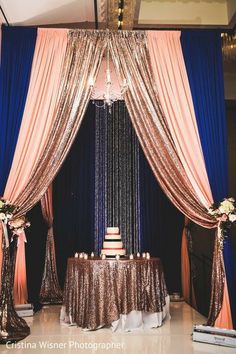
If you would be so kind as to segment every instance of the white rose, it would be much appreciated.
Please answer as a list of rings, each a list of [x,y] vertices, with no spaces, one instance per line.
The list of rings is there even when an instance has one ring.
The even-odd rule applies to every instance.
[[[234,214],[230,214],[229,217],[229,221],[232,222],[236,221],[236,215]]]
[[[4,213],[0,213],[0,220],[5,220],[6,217]]]
[[[234,206],[233,203],[227,200],[224,200],[224,201],[220,203],[219,211],[223,214],[224,213],[228,215],[228,214],[234,210]]]

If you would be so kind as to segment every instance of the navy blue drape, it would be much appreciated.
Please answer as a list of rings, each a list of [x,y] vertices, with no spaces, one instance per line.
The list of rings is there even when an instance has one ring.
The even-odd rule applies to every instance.
[[[181,35],[181,43],[192,95],[199,133],[205,161],[208,176],[215,203],[228,196],[228,181],[226,131],[223,73],[221,46],[221,39],[219,31],[209,30],[203,31],[198,30],[194,31],[183,31]]]
[[[8,27],[2,26],[2,33],[1,61],[0,72],[0,156],[0,195],[3,195],[14,154],[26,100],[35,45],[37,32],[37,29],[33,28],[15,27]]]
[[[183,31],[181,35],[181,43],[192,95],[197,122],[201,142],[208,176],[213,196],[215,202],[219,202],[224,198],[228,196],[228,171],[225,110],[223,72],[221,42],[220,32],[216,30],[211,30],[203,31],[197,30],[195,31]],[[232,314],[236,314],[236,266],[233,257],[230,234],[225,240],[223,254]]]
[[[54,221],[54,231],[56,248],[56,252],[58,275],[61,286],[63,287],[64,279],[68,257],[74,256],[74,253],[83,251],[89,253],[94,251],[94,220],[95,198],[95,138],[95,105],[89,104],[76,138],[72,146],[66,159],[53,183],[53,199]]]

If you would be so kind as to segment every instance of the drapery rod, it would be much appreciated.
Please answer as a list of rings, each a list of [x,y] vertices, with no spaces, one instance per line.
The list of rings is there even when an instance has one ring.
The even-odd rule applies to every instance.
[[[1,6],[0,5],[0,9],[3,16],[8,26],[10,26],[10,25],[4,12]]]

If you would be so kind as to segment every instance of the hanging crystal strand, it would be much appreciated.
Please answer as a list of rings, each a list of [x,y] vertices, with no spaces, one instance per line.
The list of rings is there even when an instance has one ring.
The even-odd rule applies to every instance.
[[[3,252],[2,267],[1,277],[2,281],[0,297],[0,344],[15,342],[23,339],[30,334],[30,329],[27,324],[25,320],[18,316],[15,310],[13,300],[13,294],[14,274],[16,255],[16,237],[14,237],[13,241],[10,246],[6,246],[6,239],[3,234],[2,241],[2,248]],[[10,247],[14,248],[13,249],[12,256],[10,251]]]
[[[55,247],[53,231],[53,227],[50,227],[47,235],[46,250],[44,270],[41,288],[40,291],[40,302],[43,303],[52,303],[50,304],[62,303],[62,291],[59,284],[57,273],[56,262],[55,251]]]

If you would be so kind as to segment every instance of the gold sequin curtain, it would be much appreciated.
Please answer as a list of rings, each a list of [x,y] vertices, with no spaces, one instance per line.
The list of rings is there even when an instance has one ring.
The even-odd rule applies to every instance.
[[[57,271],[55,250],[55,246],[53,228],[53,214],[52,191],[52,185],[51,183],[41,201],[42,214],[44,218],[47,223],[48,227],[48,231],[46,245],[45,259],[44,270],[40,292],[40,301],[43,303],[53,303],[53,304],[62,302],[62,291],[59,284]]]
[[[163,190],[175,206],[187,217],[203,227],[212,228],[217,227],[216,220],[207,213],[207,209],[203,206],[198,196],[186,174],[177,152],[159,101],[157,89],[154,84],[147,44],[147,40],[145,32],[121,31],[123,32],[111,33],[110,47],[114,64],[121,82],[124,78],[128,81],[129,88],[125,95],[125,101],[135,130],[145,155],[155,176]],[[209,314],[209,318],[208,323],[214,323],[220,311],[222,304],[224,284],[224,272],[223,267],[222,252],[219,248],[215,253],[213,263],[213,275],[216,275],[212,289],[212,299]]]
[[[66,156],[75,138],[79,128],[92,92],[91,82],[95,81],[106,44],[105,37],[106,32],[82,30],[70,30],[68,36],[68,42],[66,51],[62,77],[59,92],[59,99],[55,111],[56,118],[44,150],[38,162],[34,168],[27,185],[18,198],[14,201],[19,207],[18,215],[22,215],[32,208],[42,197],[58,171]]]

